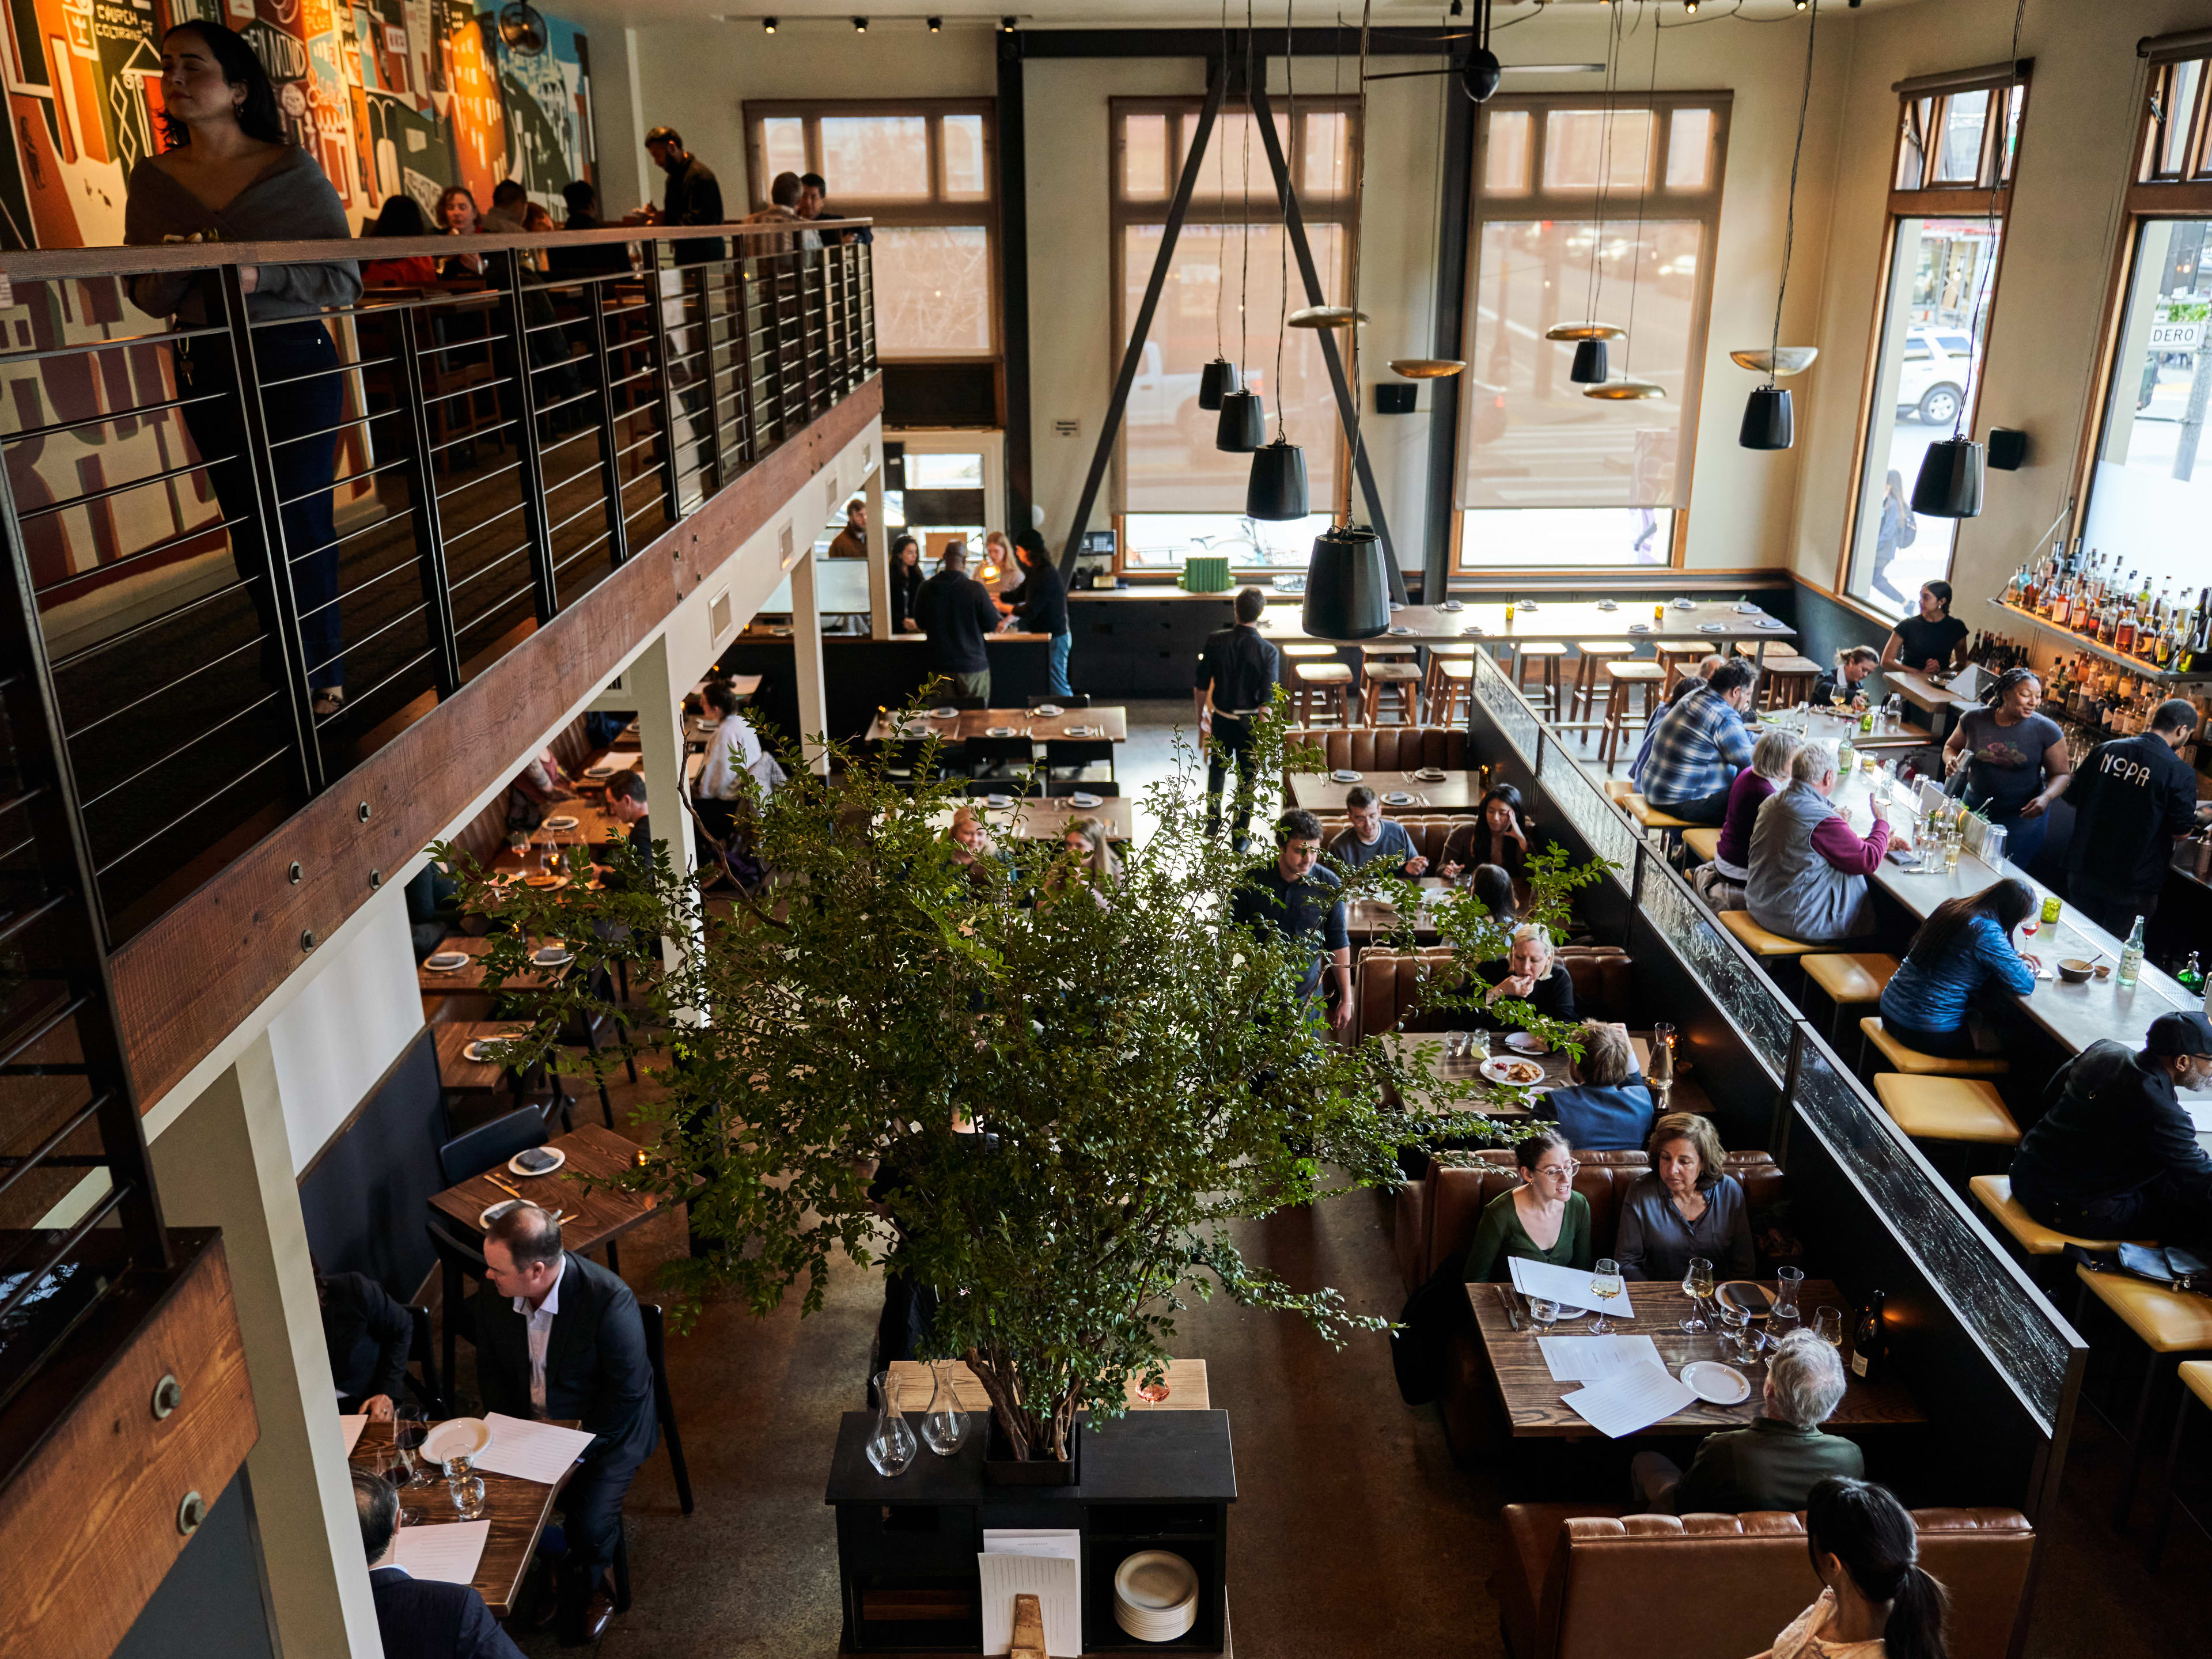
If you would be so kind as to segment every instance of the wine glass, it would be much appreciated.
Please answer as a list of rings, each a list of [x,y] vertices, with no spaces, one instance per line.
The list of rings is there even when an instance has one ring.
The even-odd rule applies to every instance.
[[[429,1428],[419,1409],[410,1405],[397,1406],[392,1421],[393,1441],[400,1462],[407,1475],[402,1489],[425,1488],[433,1483],[428,1469],[416,1455],[426,1438]]]
[[[1592,1294],[1605,1303],[1623,1294],[1625,1282],[1617,1261],[1607,1258],[1598,1260],[1595,1264],[1590,1288]],[[1594,1335],[1605,1335],[1613,1328],[1606,1319],[1601,1308],[1596,1310],[1589,1332]]]
[[[1708,1333],[1711,1327],[1700,1316],[1704,1302],[1713,1295],[1714,1271],[1712,1261],[1704,1258],[1692,1257],[1687,1266],[1682,1285],[1684,1294],[1692,1299],[1691,1316],[1678,1322],[1683,1332],[1694,1334]]]
[[[1813,1324],[1814,1332],[1824,1341],[1839,1349],[1843,1341],[1843,1314],[1841,1310],[1831,1305],[1822,1305],[1815,1310]]]

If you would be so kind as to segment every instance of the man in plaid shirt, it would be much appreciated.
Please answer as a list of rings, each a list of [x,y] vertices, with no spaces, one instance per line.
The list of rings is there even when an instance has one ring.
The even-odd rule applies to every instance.
[[[1750,763],[1754,742],[1741,717],[1751,706],[1756,668],[1739,658],[1721,665],[1702,685],[1693,687],[1662,715],[1641,775],[1642,792],[1649,804],[1695,823],[1716,826],[1723,821],[1733,779]]]

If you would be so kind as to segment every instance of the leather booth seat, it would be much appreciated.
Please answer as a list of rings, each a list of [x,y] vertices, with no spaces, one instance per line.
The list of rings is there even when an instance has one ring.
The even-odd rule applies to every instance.
[[[504,789],[492,797],[472,819],[452,837],[454,842],[474,856],[481,865],[489,866],[505,843],[509,791]],[[581,714],[556,733],[548,746],[572,780],[578,775],[592,750]],[[527,762],[515,775],[527,769]]]
[[[1512,1659],[1705,1659],[1761,1652],[1819,1595],[1800,1515],[1775,1511],[1687,1516],[1629,1515],[1593,1505],[1510,1504],[1503,1510],[1507,1545],[1492,1581]],[[1914,1511],[1921,1563],[1948,1591],[1948,1646],[1953,1659],[2006,1659],[2023,1614],[2035,1535],[2024,1515],[2002,1509],[1930,1509]]]
[[[1386,818],[1404,827],[1417,853],[1437,865],[1451,835],[1463,827],[1473,826],[1477,821],[1473,815],[1405,813],[1386,807],[1384,811]],[[1342,814],[1317,813],[1322,825],[1325,848],[1349,829],[1349,818]]]
[[[1450,971],[1451,951],[1432,946],[1408,953],[1374,948],[1362,953],[1355,964],[1354,994],[1359,1006],[1354,1029],[1359,1036],[1396,1030],[1426,1031],[1455,1029],[1468,1023],[1465,1010],[1423,1010],[1419,1006],[1429,975]],[[1555,953],[1573,984],[1577,1017],[1625,1021],[1630,1013],[1633,960],[1627,952],[1617,946],[1559,946]]]

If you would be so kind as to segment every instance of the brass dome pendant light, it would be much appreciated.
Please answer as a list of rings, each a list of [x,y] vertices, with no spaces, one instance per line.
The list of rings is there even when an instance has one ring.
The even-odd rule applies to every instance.
[[[1219,411],[1225,394],[1243,389],[1238,366],[1226,360],[1223,348],[1221,312],[1225,280],[1217,280],[1215,324],[1218,347],[1215,358],[1203,366],[1196,402],[1200,410]],[[1219,210],[1218,215],[1217,270],[1219,276],[1220,252],[1226,240],[1226,192],[1220,150],[1215,151]],[[1228,35],[1226,0],[1221,7],[1221,26],[1225,65]]]
[[[1441,379],[1461,374],[1466,367],[1464,360],[1409,356],[1389,361],[1392,373],[1404,379],[1416,380]],[[1477,45],[1468,59],[1470,70],[1477,58],[1488,58],[1488,91],[1478,93],[1468,88],[1468,95],[1480,104],[1495,91],[1499,73],[1495,57],[1488,52],[1491,0],[1484,0]],[[1437,153],[1441,158],[1444,140],[1444,111],[1451,93],[1448,85],[1438,102]],[[1428,268],[1434,270],[1437,264],[1437,226],[1440,215],[1431,215],[1431,248]],[[1449,59],[1449,35],[1445,36],[1447,66]],[[1440,33],[1447,27],[1448,20],[1440,20]]]
[[[1785,220],[1785,241],[1770,347],[1763,349],[1732,350],[1730,359],[1741,367],[1766,374],[1766,383],[1750,393],[1740,429],[1739,447],[1759,451],[1787,450],[1794,445],[1794,418],[1791,392],[1775,382],[1802,372],[1818,356],[1818,348],[1779,346],[1779,332],[1794,242],[1794,206],[1813,76],[1814,44],[1817,33],[1817,0],[1814,1],[1808,28],[1807,57]]]
[[[1280,246],[1279,325],[1275,381],[1278,390],[1275,440],[1255,452],[1247,485],[1246,515],[1258,520],[1281,522],[1304,519],[1310,510],[1307,471],[1302,447],[1289,442],[1279,389],[1284,385],[1283,362],[1289,287],[1289,215],[1285,204]],[[1286,55],[1286,130],[1296,142],[1295,55]],[[1289,0],[1285,0],[1285,40],[1290,38]]]
[[[1644,155],[1639,178],[1633,246],[1628,323],[1630,333],[1624,352],[1624,375],[1619,381],[1607,377],[1586,386],[1583,395],[1595,400],[1624,402],[1664,398],[1664,389],[1654,382],[1637,380],[1626,371],[1626,360],[1633,349],[1634,315],[1639,291],[1645,201],[1656,152],[1656,119],[1651,102],[1656,88],[1659,35],[1655,11],[1651,62],[1647,87]],[[1604,166],[1608,179],[1614,112],[1609,99]],[[1616,46],[1620,15],[1625,7],[1612,8]],[[1639,3],[1638,21],[1644,15]],[[1579,367],[1581,349],[1578,346],[1577,362]]]
[[[1571,382],[1587,386],[1604,384],[1609,378],[1608,342],[1626,338],[1624,328],[1595,320],[1597,301],[1602,292],[1601,255],[1606,197],[1609,187],[1611,149],[1614,123],[1614,83],[1619,47],[1620,8],[1609,10],[1606,71],[1606,105],[1589,269],[1586,281],[1586,317],[1589,321],[1555,324],[1545,331],[1546,339],[1576,345],[1569,378]]]
[[[1316,539],[1310,556],[1302,617],[1306,633],[1319,639],[1356,640],[1382,635],[1389,629],[1390,578],[1380,538],[1371,528],[1349,524],[1352,489],[1346,486],[1344,520],[1326,528]],[[1362,144],[1354,185],[1354,217],[1352,228],[1352,297],[1356,309],[1359,291],[1365,145]],[[1358,329],[1351,330],[1346,379],[1354,393],[1348,459],[1355,468],[1360,451],[1361,405]],[[1358,63],[1358,131],[1366,132],[1366,73],[1372,0],[1363,0]]]
[[[1236,389],[1224,391],[1220,403],[1215,445],[1220,452],[1249,453],[1257,451],[1266,440],[1266,414],[1261,396],[1241,384]],[[1249,156],[1251,122],[1245,123],[1243,149],[1242,219],[1239,230],[1242,259],[1239,319],[1239,363],[1246,354],[1249,257]],[[1248,85],[1252,70],[1251,7],[1248,0],[1248,26],[1245,32]]]

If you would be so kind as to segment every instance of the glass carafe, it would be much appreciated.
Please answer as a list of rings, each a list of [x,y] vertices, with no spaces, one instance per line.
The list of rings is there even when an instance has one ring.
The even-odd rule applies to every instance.
[[[952,1370],[958,1362],[948,1359],[929,1361],[933,1379],[932,1395],[920,1425],[921,1439],[935,1455],[951,1455],[963,1441],[968,1419],[959,1403]]]
[[[1803,1316],[1799,1306],[1799,1297],[1804,1277],[1802,1271],[1792,1267],[1784,1266],[1777,1269],[1778,1284],[1775,1304],[1769,1317],[1770,1334],[1777,1341],[1802,1328]]]
[[[872,1384],[878,1402],[878,1419],[866,1444],[870,1462],[880,1475],[896,1476],[904,1472],[917,1453],[917,1442],[914,1429],[901,1413],[894,1379],[888,1370],[875,1376]]]

